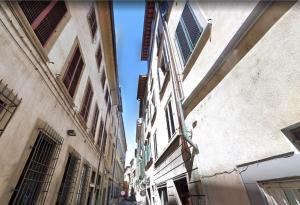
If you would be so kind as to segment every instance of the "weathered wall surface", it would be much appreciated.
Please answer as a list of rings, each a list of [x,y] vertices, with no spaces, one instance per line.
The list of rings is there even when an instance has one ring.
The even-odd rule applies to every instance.
[[[187,123],[191,128],[193,123],[197,122],[197,126],[193,130],[193,140],[198,144],[200,152],[198,156],[201,176],[212,175],[220,172],[233,170],[237,165],[293,151],[297,152],[280,130],[299,121],[300,108],[299,104],[300,100],[299,91],[300,86],[299,79],[300,75],[299,66],[300,50],[296,44],[300,39],[300,30],[297,25],[300,19],[299,10],[299,3],[297,3],[280,18],[249,52],[218,85],[218,86],[205,97],[187,117]],[[210,204],[248,204],[242,183],[239,174],[235,172],[229,174],[222,174],[202,179],[207,190]],[[202,74],[209,64],[204,62],[205,54],[213,56],[218,53],[214,49],[210,50],[211,45],[223,38],[223,34],[227,37],[227,30],[221,32],[220,23],[224,18],[220,13],[213,20],[213,25],[211,41],[204,49],[190,74],[184,82],[184,86],[189,94],[189,86],[193,87],[192,79],[196,76],[200,82]],[[240,18],[234,18],[238,21],[244,19]],[[214,14],[207,11],[209,16]]]
[[[101,39],[99,31],[96,34],[96,38],[91,40],[90,30],[88,26],[87,15],[91,5],[90,3],[67,3],[71,18],[66,24],[61,33],[49,52],[48,57],[52,63],[44,63],[35,50],[11,12],[5,3],[1,3],[0,18],[1,18],[0,33],[0,51],[1,55],[0,72],[0,78],[23,99],[21,103],[1,137],[0,144],[0,204],[7,204],[11,196],[11,191],[15,186],[22,171],[31,150],[30,148],[33,144],[37,136],[36,131],[37,122],[40,120],[45,122],[49,125],[64,138],[64,140],[47,196],[45,204],[55,204],[56,199],[64,171],[69,151],[74,150],[81,155],[81,162],[88,162],[92,169],[96,171],[98,164],[98,152],[94,144],[97,140],[98,134],[99,120],[94,141],[90,139],[88,134],[82,130],[74,120],[72,116],[76,114],[65,105],[66,101],[58,100],[62,92],[56,90],[51,84],[45,75],[41,74],[41,70],[45,69],[48,66],[54,77],[58,74],[63,74],[72,47],[77,39],[81,47],[85,65],[74,100],[75,106],[75,110],[79,111],[86,86],[87,79],[90,80],[94,91],[94,95],[87,124],[88,130],[90,130],[94,113],[95,105],[97,103],[100,111],[99,115],[104,121],[107,108],[104,99],[104,93],[100,83],[100,71],[104,70],[105,62],[102,60],[99,72],[96,64],[95,53]],[[115,143],[111,122],[115,115],[111,114],[108,118],[107,126],[108,132],[108,137],[107,142],[111,144]],[[77,136],[67,136],[66,131],[69,129],[74,129]],[[109,162],[111,158],[111,150],[106,149],[108,160]],[[103,164],[101,164],[101,174],[103,169]],[[16,29],[20,34],[16,34]]]

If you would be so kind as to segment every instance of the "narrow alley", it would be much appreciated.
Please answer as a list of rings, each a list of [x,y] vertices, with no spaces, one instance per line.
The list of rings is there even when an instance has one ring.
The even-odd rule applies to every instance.
[[[0,3],[0,205],[215,205],[300,205],[300,26],[300,1],[294,1],[153,1],[1,1]]]

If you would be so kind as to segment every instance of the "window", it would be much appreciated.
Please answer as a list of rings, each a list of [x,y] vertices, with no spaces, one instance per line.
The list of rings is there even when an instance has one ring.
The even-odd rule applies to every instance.
[[[195,16],[189,3],[186,3],[178,25],[176,29],[176,35],[178,46],[179,46],[182,57],[185,66],[198,41],[203,31],[203,27],[201,27]]]
[[[93,96],[93,91],[89,80],[87,83],[87,84],[84,97],[83,102],[82,104],[80,113],[81,115],[85,121],[86,123],[88,118],[89,113],[92,100]]]
[[[105,152],[106,145],[107,133],[105,129],[104,128],[103,139],[101,150],[101,153],[104,154]]]
[[[94,5],[90,8],[89,14],[88,12],[88,21],[91,32],[92,38],[94,38],[96,33],[97,27],[96,15]]]
[[[96,58],[98,69],[99,69],[101,62],[102,58],[102,54],[101,45],[100,43],[99,45],[96,52]],[[104,86],[105,80],[106,79],[104,79],[104,82],[102,86]],[[101,77],[101,84],[102,82],[102,75]],[[105,78],[105,74],[104,72],[104,78]]]
[[[9,122],[16,110],[21,101],[22,100],[18,98],[16,94],[13,93],[13,90],[9,89],[8,90],[7,84],[3,84],[2,80],[0,80],[0,136],[1,136]]]
[[[31,152],[15,188],[10,200],[9,205],[30,204],[42,204],[44,203],[53,174],[60,151],[62,145],[63,139],[57,134],[52,130],[48,131],[49,130],[40,129],[36,140],[32,148],[31,147]]]
[[[169,139],[171,139],[173,135],[175,132],[175,128],[173,116],[172,105],[171,100],[169,100],[165,109],[165,114],[167,126],[168,134]]]
[[[99,128],[98,137],[97,146],[98,144],[99,150],[101,148],[101,144],[102,136],[103,133],[101,132],[103,132],[104,124],[102,119],[101,119]]]
[[[158,191],[160,199],[161,205],[166,205],[168,204],[168,200],[167,189],[166,187],[161,187],[163,188],[159,188]]]
[[[261,188],[262,187],[264,195],[265,195],[267,200],[269,204],[278,204],[291,205],[295,205],[299,204],[300,198],[300,180],[298,179],[293,179],[295,180],[277,181],[264,182],[260,183]]]
[[[177,192],[182,204],[192,204],[191,198],[187,182],[186,178],[183,178],[175,181],[174,182]]]
[[[299,151],[300,149],[300,122],[297,123],[286,128],[281,131],[287,136],[287,137],[294,145]]]
[[[95,110],[93,120],[91,132],[94,137],[95,135],[96,129],[98,120],[99,112],[99,110],[98,105],[95,105]]]
[[[157,139],[156,132],[153,137],[154,141],[154,152],[155,158],[156,160],[158,156],[157,145]]]
[[[109,93],[108,88],[106,88],[105,95],[105,102],[108,103],[109,97]]]
[[[57,200],[56,203],[58,205],[71,204],[72,202],[73,194],[75,190],[76,182],[80,164],[80,159],[73,154],[70,153],[68,157],[67,163],[65,169],[62,181],[60,187]]]
[[[79,81],[83,68],[84,64],[81,53],[79,47],[80,46],[77,46],[73,55],[69,63],[69,65],[66,72],[64,77],[63,82],[69,93],[71,97],[73,97]]]
[[[105,71],[104,69],[101,75],[101,82],[102,88],[104,88],[106,80],[106,76]]]
[[[84,164],[82,169],[80,178],[80,182],[77,195],[76,204],[79,205],[84,204],[85,200],[87,196],[87,193],[89,185],[90,169],[90,167],[86,164]]]
[[[56,28],[67,12],[67,8],[64,1],[56,1],[23,1],[19,2],[19,4],[32,29],[36,35],[42,46],[45,47],[49,39],[54,32]]]

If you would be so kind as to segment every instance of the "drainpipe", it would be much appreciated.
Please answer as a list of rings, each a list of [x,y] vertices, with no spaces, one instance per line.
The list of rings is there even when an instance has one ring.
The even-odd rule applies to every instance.
[[[176,103],[176,109],[178,114],[178,118],[182,134],[183,139],[189,143],[194,149],[195,153],[198,154],[199,152],[198,146],[192,140],[192,132],[188,130],[186,125],[185,123],[182,104],[183,99],[183,95],[181,90],[180,88],[180,84],[176,70],[176,64],[174,55],[172,52],[172,47],[169,30],[167,25],[163,18],[161,13],[159,9],[157,4],[157,10],[160,16],[160,20],[162,21],[163,27],[163,36],[165,37],[167,44],[167,48],[169,53],[170,59],[170,75],[174,92],[174,95]]]

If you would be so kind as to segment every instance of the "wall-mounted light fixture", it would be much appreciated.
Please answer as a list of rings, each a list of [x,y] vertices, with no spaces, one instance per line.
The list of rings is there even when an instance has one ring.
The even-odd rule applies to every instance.
[[[75,130],[71,129],[67,130],[67,135],[70,136],[76,136],[76,134]]]

